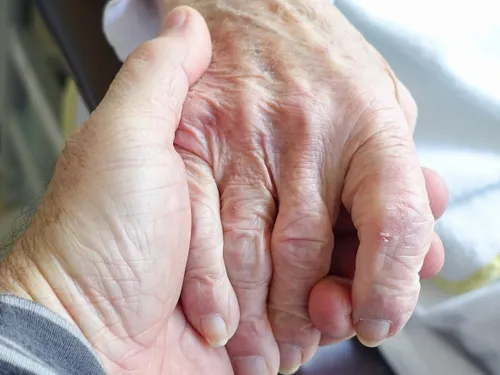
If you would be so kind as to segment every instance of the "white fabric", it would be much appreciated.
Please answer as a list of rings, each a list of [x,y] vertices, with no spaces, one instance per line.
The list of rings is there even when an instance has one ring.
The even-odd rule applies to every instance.
[[[463,280],[492,260],[500,251],[500,209],[500,68],[500,19],[494,1],[459,2],[451,0],[337,0],[337,5],[383,54],[401,79],[407,85],[419,104],[420,114],[416,137],[422,164],[435,169],[443,175],[451,190],[450,208],[439,222],[436,228],[445,242],[447,259],[441,277],[451,281]],[[403,375],[432,375],[437,374],[471,375],[482,374],[488,369],[492,374],[500,374],[500,330],[495,319],[500,309],[500,286],[493,284],[488,287],[460,297],[449,296],[435,288],[431,283],[424,282],[420,302],[414,317],[402,333],[382,345],[381,350],[396,372]],[[104,18],[104,31],[122,61],[140,43],[154,36],[159,25],[158,16],[150,0],[113,0],[107,7]]]
[[[463,280],[492,260],[500,251],[500,123],[500,69],[500,53],[494,42],[500,40],[500,21],[495,2],[484,0],[476,2],[461,2],[446,0],[337,0],[338,6],[384,55],[398,75],[411,91],[419,105],[420,114],[416,137],[422,164],[438,171],[448,183],[451,195],[449,208],[436,227],[445,244],[447,258],[441,277],[450,281]],[[500,309],[500,285],[494,284],[459,297],[448,295],[438,289],[430,282],[424,282],[417,312],[403,332],[382,344],[380,349],[395,371],[402,375],[463,375],[500,374],[500,329],[496,318]]]
[[[491,108],[499,116],[500,91],[497,85],[500,81],[500,72],[498,68],[500,60],[500,21],[498,4],[490,0],[477,0],[473,2],[450,0],[341,0],[338,2],[352,8],[361,16],[367,17],[367,21],[386,31],[391,37],[402,41],[408,52],[412,54],[422,54],[425,59],[435,60],[441,66],[445,74],[462,85],[466,89],[474,91],[479,101],[487,105],[494,104]]]
[[[160,18],[154,0],[111,0],[107,5],[104,13],[103,24],[104,33],[120,59],[124,61],[129,54],[142,43],[155,37],[160,27]]]
[[[419,308],[410,322],[399,335],[385,342],[380,349],[395,371],[402,375],[445,375],[449,374],[458,375],[469,375],[500,374],[500,331],[497,324],[500,307],[500,283],[495,283],[490,286],[459,297],[448,296],[432,287],[428,282],[424,282],[424,287]]]
[[[444,215],[436,224],[436,230],[440,235],[446,247],[446,261],[440,276],[444,279],[457,282],[465,280],[490,263],[500,252],[500,176],[500,156],[490,152],[486,152],[440,148],[433,147],[429,149],[421,147],[419,151],[422,164],[433,168],[445,179],[450,187],[450,199],[448,207]]]

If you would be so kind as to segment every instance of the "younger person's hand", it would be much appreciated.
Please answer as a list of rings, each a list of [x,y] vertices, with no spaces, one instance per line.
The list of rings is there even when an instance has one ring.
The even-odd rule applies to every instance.
[[[211,53],[210,36],[202,17],[190,8],[184,7],[176,10],[167,17],[160,36],[138,48],[125,63],[105,98],[90,118],[69,140],[58,162],[54,177],[46,195],[31,225],[0,269],[0,289],[42,304],[77,325],[97,353],[109,374],[159,374],[199,375],[206,372],[219,375],[234,375],[226,350],[211,348],[186,319],[184,310],[178,303],[185,272],[191,232],[191,211],[184,163],[172,144],[189,87],[203,74],[209,64]]]

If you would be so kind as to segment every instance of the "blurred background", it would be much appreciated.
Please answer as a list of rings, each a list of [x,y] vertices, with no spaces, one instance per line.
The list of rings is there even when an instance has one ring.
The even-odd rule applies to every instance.
[[[44,192],[53,170],[58,153],[62,149],[65,139],[71,132],[88,114],[60,50],[48,30],[33,1],[25,0],[0,0],[0,205],[0,238],[5,238],[1,252],[7,251],[13,236],[4,237],[14,229],[13,234],[17,233],[16,226],[22,227]]]

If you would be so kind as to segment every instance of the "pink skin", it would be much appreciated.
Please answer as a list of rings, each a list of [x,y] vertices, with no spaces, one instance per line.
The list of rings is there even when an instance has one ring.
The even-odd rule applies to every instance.
[[[139,47],[128,59],[113,83],[106,97],[86,122],[70,138],[59,159],[55,173],[45,197],[30,226],[15,246],[8,259],[0,264],[0,290],[36,301],[66,318],[78,327],[90,343],[109,374],[147,375],[164,374],[198,375],[206,369],[217,375],[235,375],[227,351],[223,348],[211,348],[190,324],[179,302],[189,248],[191,225],[191,211],[184,163],[173,147],[173,140],[188,89],[209,66],[211,51],[210,36],[202,17],[191,9],[184,8],[166,18],[160,37]]]
[[[165,0],[167,4],[186,3],[197,8],[207,20],[214,44],[213,60],[207,72],[190,91],[174,143],[187,168],[193,220],[191,247],[182,294],[182,304],[190,322],[214,347],[226,345],[237,375],[291,373],[313,356],[321,340],[321,332],[314,324],[314,286],[329,274],[333,250],[341,240],[334,228],[343,206],[351,218],[359,244],[352,276],[350,326],[365,343],[372,345],[399,332],[413,312],[420,288],[420,274],[426,258],[428,264],[439,264],[428,252],[439,253],[441,248],[433,234],[434,219],[430,206],[425,177],[420,167],[412,138],[416,115],[416,106],[406,89],[395,77],[387,64],[334,7],[324,0],[260,0],[250,1]],[[330,288],[333,297],[340,286],[330,282],[324,285],[320,295]],[[323,323],[335,324],[333,314]]]
[[[339,319],[364,310],[356,301],[372,281],[358,275],[368,253],[362,239],[359,247],[340,240],[375,224],[354,202],[372,189],[382,192],[407,186],[400,194],[383,196],[429,212],[438,217],[445,204],[446,192],[439,178],[427,171],[421,172],[410,151],[396,147],[401,152],[385,160],[387,150],[373,145],[394,143],[394,134],[410,137],[412,120],[401,129],[383,121],[365,108],[360,115],[344,116],[346,123],[319,123],[311,116],[317,103],[299,101],[292,93],[311,94],[304,82],[290,81],[290,92],[271,106],[271,124],[286,124],[274,128],[258,121],[252,104],[245,113],[221,105],[221,112],[205,112],[202,104],[224,104],[224,96],[250,99],[242,94],[263,92],[242,90],[237,81],[221,98],[212,91],[219,81],[228,84],[219,75],[223,66],[215,64],[199,85],[192,89],[174,149],[174,137],[189,87],[203,74],[210,61],[210,36],[201,16],[191,9],[184,8],[166,17],[160,37],[140,47],[127,60],[100,106],[68,141],[47,192],[31,224],[0,267],[0,290],[41,303],[77,325],[95,350],[109,374],[169,374],[196,375],[208,371],[217,375],[276,374],[280,359],[272,329],[281,346],[281,367],[295,366],[294,349],[311,356],[319,342],[319,331],[312,327],[312,321],[325,332],[322,342],[348,334],[353,321]],[[390,279],[403,263],[411,280],[419,274],[432,274],[438,267],[443,247],[422,237],[422,249],[413,249],[416,256],[402,263],[397,252],[386,258],[396,263],[395,268],[382,269]],[[206,315],[217,311],[237,333],[225,348],[212,348],[199,333],[218,322]],[[415,112],[410,98],[402,96],[392,110],[411,119]],[[374,161],[389,168],[376,169],[389,176],[387,187],[367,165]],[[349,190],[349,184],[363,176],[376,178],[363,188]],[[376,132],[361,144],[359,136],[378,125],[388,132]],[[330,87],[312,79],[307,77],[324,96]],[[387,223],[408,222],[406,215],[389,216]],[[345,145],[329,137],[332,128]],[[342,75],[330,71],[332,78],[342,84]],[[336,64],[322,62],[327,74]],[[241,119],[236,132],[230,119]],[[371,113],[375,116],[367,125],[363,117]],[[324,139],[331,141],[328,148],[321,148]],[[338,278],[323,280],[332,271]],[[344,279],[353,278],[353,291]],[[199,116],[217,122],[198,122]],[[409,175],[400,173],[410,165]],[[183,304],[178,302],[183,287]],[[395,313],[381,309],[376,313]],[[333,231],[338,239],[333,246]],[[371,203],[381,204],[371,196]],[[216,113],[219,117],[201,116]]]
[[[359,244],[355,229],[349,216],[343,209],[336,224],[335,231],[337,240],[333,251],[330,272],[331,276],[321,281],[312,288],[309,300],[309,314],[316,327],[323,333],[321,345],[326,345],[341,341],[356,334],[352,321],[352,305],[351,301],[352,281],[355,275],[356,257]],[[430,206],[435,218],[439,219],[444,212],[448,199],[448,190],[441,177],[434,172],[424,168],[423,170],[430,201]],[[441,270],[444,260],[444,252],[443,245],[438,236],[434,235],[430,248],[427,254],[422,268],[419,273],[422,279],[433,277]]]

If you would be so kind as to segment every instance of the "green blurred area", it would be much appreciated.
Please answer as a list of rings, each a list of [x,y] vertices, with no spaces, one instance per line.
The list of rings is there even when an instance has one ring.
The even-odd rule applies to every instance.
[[[33,2],[29,0],[0,0],[0,238],[5,238],[12,230],[15,219],[21,217],[17,226],[22,228],[30,212],[35,209],[53,172],[56,160],[65,138],[74,127],[78,94],[59,49],[47,29],[42,19],[35,9]]]

